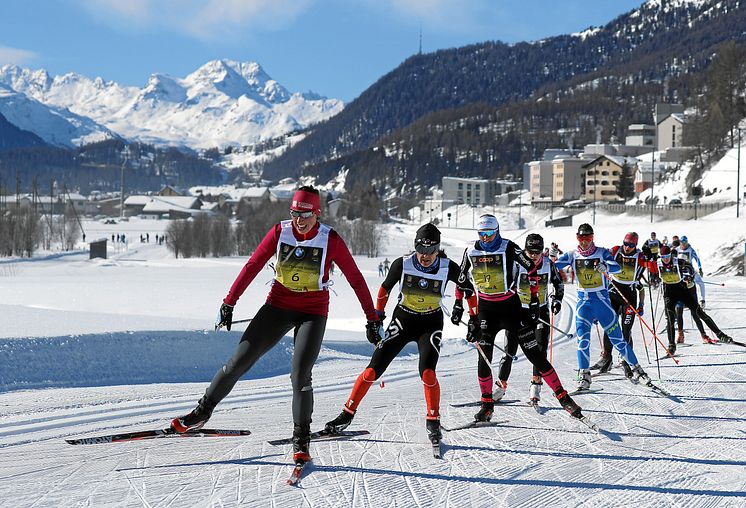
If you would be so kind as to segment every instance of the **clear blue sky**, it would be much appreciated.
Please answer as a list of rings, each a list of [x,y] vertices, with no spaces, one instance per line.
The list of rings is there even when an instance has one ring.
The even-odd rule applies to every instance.
[[[183,77],[211,59],[224,58],[257,62],[275,79],[292,91],[311,91],[349,101],[418,50],[420,26],[424,53],[493,39],[508,42],[529,41],[601,25],[642,4],[643,0],[8,0],[0,8],[0,64],[13,63],[33,68],[46,68],[52,75],[75,72],[140,88],[154,72]]]

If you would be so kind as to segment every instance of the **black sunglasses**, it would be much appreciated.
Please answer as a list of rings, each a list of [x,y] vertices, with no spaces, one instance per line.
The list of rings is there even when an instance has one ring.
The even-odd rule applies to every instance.
[[[303,218],[306,219],[311,217],[315,213],[312,211],[303,211],[291,210],[289,214],[293,217]]]
[[[434,254],[438,252],[440,248],[440,244],[436,244],[425,246],[427,245],[417,244],[415,246],[415,251],[420,254],[426,255],[430,255]]]
[[[624,242],[623,245],[626,247],[630,248],[634,248],[638,245],[637,244],[628,242]]]

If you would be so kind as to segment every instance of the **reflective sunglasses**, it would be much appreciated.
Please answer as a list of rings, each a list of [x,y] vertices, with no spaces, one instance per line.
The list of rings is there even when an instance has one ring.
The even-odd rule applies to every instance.
[[[667,254],[663,255],[660,255],[661,259],[663,260],[667,260],[671,258],[672,256],[672,254]]]
[[[415,251],[420,254],[426,255],[430,255],[434,254],[438,252],[440,248],[440,243],[436,244],[429,245],[417,244],[415,246]]]
[[[592,234],[578,234],[576,236],[578,240],[592,240],[594,235]]]
[[[628,242],[624,242],[623,244],[625,247],[632,248],[636,248],[637,244],[635,243]]]
[[[306,219],[311,217],[315,213],[312,211],[303,211],[291,210],[290,213],[291,217],[295,217],[302,218]]]
[[[496,231],[495,229],[492,229],[488,230],[484,230],[478,231],[478,235],[481,237],[488,237],[493,235],[497,232]]]

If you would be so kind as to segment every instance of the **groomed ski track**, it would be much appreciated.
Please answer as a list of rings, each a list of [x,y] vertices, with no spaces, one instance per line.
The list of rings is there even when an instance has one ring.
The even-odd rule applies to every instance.
[[[746,352],[734,346],[708,346],[694,343],[678,368],[667,362],[661,366],[664,383],[682,402],[658,397],[628,383],[618,372],[593,379],[605,391],[578,399],[587,415],[606,432],[596,434],[567,416],[544,390],[541,406],[550,407],[543,416],[522,405],[498,406],[495,417],[510,421],[499,427],[446,433],[443,460],[433,460],[424,430],[422,389],[413,355],[396,360],[384,377],[385,387],[373,386],[350,429],[369,429],[371,436],[311,445],[313,461],[297,489],[284,485],[291,468],[290,447],[274,447],[265,442],[291,431],[287,375],[241,382],[217,410],[210,423],[221,428],[250,428],[252,437],[123,443],[75,447],[65,444],[62,438],[114,431],[162,427],[172,416],[190,410],[206,383],[145,385],[16,391],[0,395],[0,453],[3,459],[0,481],[3,504],[17,506],[509,506],[739,506],[746,502],[745,393]],[[453,425],[470,419],[475,408],[452,408],[447,403],[474,399],[476,354],[454,338],[445,345],[438,371],[443,393],[442,421]],[[322,362],[315,368],[315,427],[337,414],[356,376],[368,360],[361,354]],[[554,358],[564,384],[571,386],[575,360],[574,340],[555,341]],[[522,399],[528,393],[529,365],[520,354],[509,385],[509,395]],[[725,290],[712,300],[711,308],[738,296]],[[567,330],[572,315],[566,308],[557,324]],[[644,348],[636,347],[644,365],[655,378],[655,366],[646,364]],[[713,312],[723,322],[725,313]]]

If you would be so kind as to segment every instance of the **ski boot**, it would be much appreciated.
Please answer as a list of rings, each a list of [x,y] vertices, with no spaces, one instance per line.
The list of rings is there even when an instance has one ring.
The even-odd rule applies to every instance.
[[[669,343],[667,349],[671,356],[675,355],[676,351],[677,348],[676,343]]]
[[[633,375],[631,379],[632,382],[637,384],[650,385],[651,381],[650,377],[645,373],[640,364],[638,364],[632,367],[632,371]]]
[[[501,400],[504,396],[506,392],[507,388],[507,381],[503,381],[499,379],[495,383],[495,389],[492,395],[492,400],[497,401]]]
[[[702,340],[704,344],[713,344],[717,343],[717,340],[710,338],[708,335],[704,334],[702,336]]]
[[[724,332],[720,331],[717,335],[718,341],[722,343],[733,343],[733,338],[724,333]]]
[[[325,424],[325,431],[331,434],[338,434],[340,433],[349,426],[353,419],[356,411],[349,409],[346,406],[341,413],[334,419],[330,421]]]
[[[620,363],[624,371],[624,374],[626,378],[630,379],[633,377],[633,373],[631,368],[628,363],[624,360],[622,359]]]
[[[293,434],[292,441],[294,454],[293,459],[296,465],[299,465],[311,461],[311,457],[309,452],[310,436],[310,424],[295,424]]]
[[[536,381],[532,380],[530,386],[529,401],[533,403],[538,403],[540,400],[540,394],[542,385],[542,381]]]
[[[438,419],[432,419],[428,418],[426,421],[426,429],[428,438],[431,443],[436,444],[440,442],[442,438],[442,434],[441,429],[439,417]]]
[[[586,391],[590,389],[591,383],[591,375],[590,370],[586,369],[582,369],[578,371],[577,381],[578,379],[577,391]]]
[[[576,418],[580,418],[583,416],[581,412],[581,408],[574,401],[566,391],[562,390],[561,392],[555,395],[562,408],[566,410],[572,417]]]
[[[678,331],[676,342],[679,343],[684,343],[685,340],[684,331],[680,329]]]
[[[605,352],[602,352],[601,356],[597,362],[592,366],[591,365],[590,370],[599,370],[599,373],[605,373],[611,371],[612,361],[611,355],[606,356]]]
[[[207,396],[203,396],[199,401],[197,407],[188,414],[184,416],[175,418],[171,421],[171,428],[177,433],[183,433],[196,431],[203,427],[212,415],[215,405]]]
[[[474,416],[475,420],[479,422],[489,422],[491,418],[494,411],[494,400],[492,399],[491,394],[483,394],[481,400],[481,407],[479,411]]]

